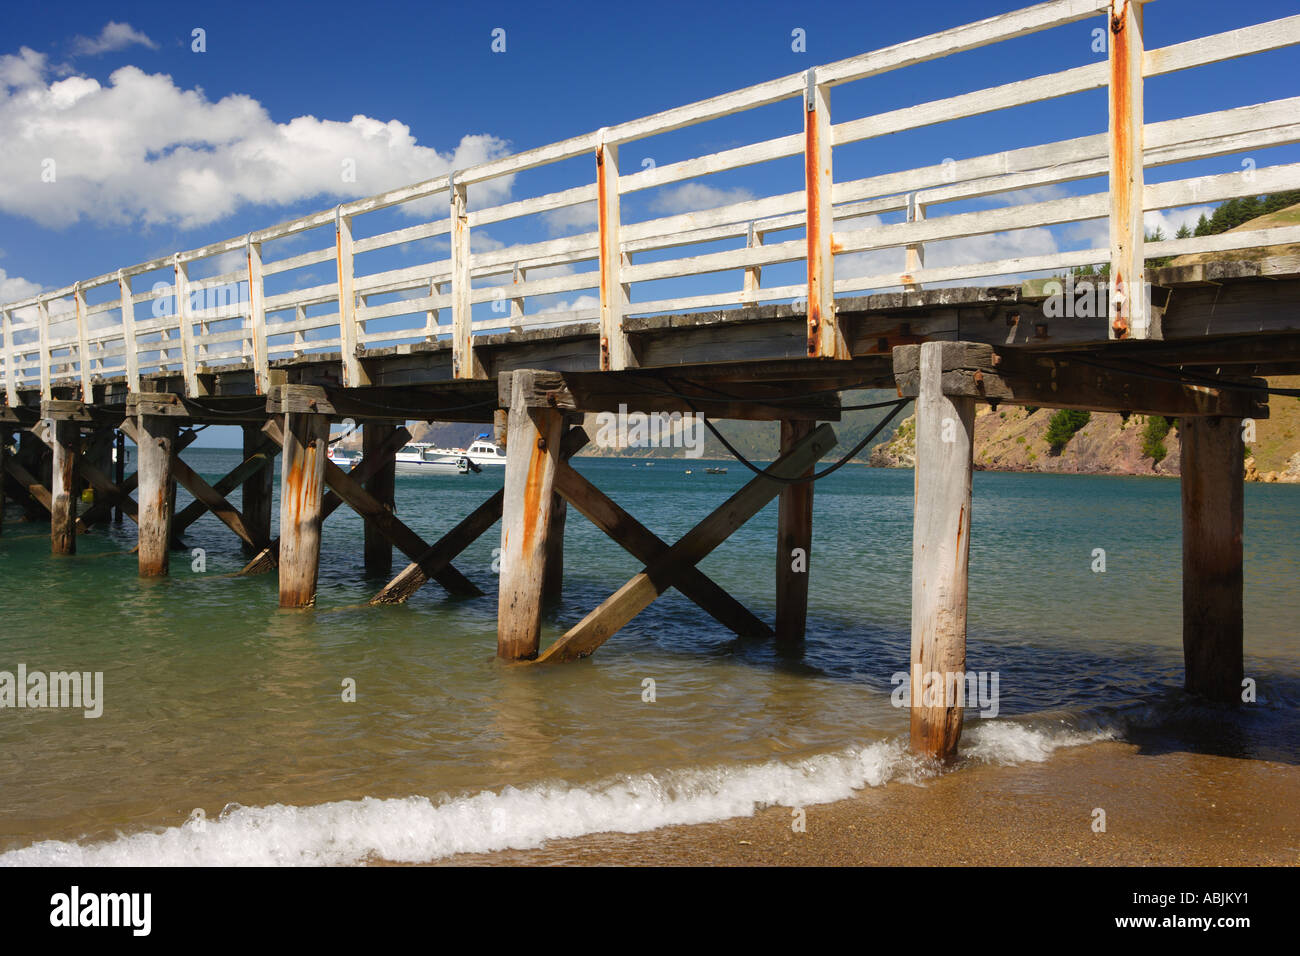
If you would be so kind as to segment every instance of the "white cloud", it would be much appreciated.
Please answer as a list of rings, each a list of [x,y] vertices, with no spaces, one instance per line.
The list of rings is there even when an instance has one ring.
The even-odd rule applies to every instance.
[[[595,202],[588,202],[548,211],[541,216],[552,236],[593,230],[597,224],[597,210]]]
[[[223,219],[247,204],[284,205],[311,199],[339,201],[426,179],[504,154],[507,143],[489,134],[465,135],[453,150],[443,152],[418,144],[406,124],[357,115],[347,122],[300,116],[279,124],[250,96],[235,93],[212,103],[200,89],[179,88],[170,77],[127,66],[112,72],[106,85],[82,75],[54,81],[44,55],[24,48],[19,54],[0,56],[0,128],[9,131],[0,161],[0,209],[50,227],[65,227],[85,218],[113,224],[175,224],[188,229]],[[499,201],[510,193],[513,177],[503,177],[472,189],[476,203]],[[431,215],[436,198],[402,207],[412,215]],[[53,160],[54,182],[42,180]]]
[[[667,214],[675,214],[699,211],[749,200],[755,198],[753,193],[741,187],[727,189],[696,183],[685,183],[663,190],[651,203],[651,210]]]
[[[0,267],[0,302],[12,302],[34,295],[43,287],[39,284],[18,276],[8,276],[7,271]]]
[[[78,35],[73,41],[73,51],[75,55],[97,55],[102,53],[120,50],[136,44],[145,46],[151,49],[158,49],[158,45],[142,32],[136,30],[127,23],[109,21],[103,28],[98,37],[92,38]]]

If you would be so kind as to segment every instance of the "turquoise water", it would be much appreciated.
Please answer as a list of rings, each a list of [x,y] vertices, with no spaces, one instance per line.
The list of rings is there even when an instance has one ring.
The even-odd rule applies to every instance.
[[[489,596],[455,601],[430,582],[404,607],[365,606],[382,585],[361,567],[361,519],[341,508],[325,525],[318,606],[297,612],[277,609],[275,576],[237,577],[244,560],[235,538],[209,514],[192,526],[186,544],[205,551],[206,569],[194,570],[190,553],[175,552],[170,580],[138,580],[131,523],[82,536],[76,557],[51,557],[46,527],[22,524],[11,506],[0,542],[4,611],[0,632],[0,670],[104,672],[104,715],[86,720],[80,710],[0,710],[0,848],[15,862],[357,862],[368,859],[429,859],[458,850],[530,845],[553,836],[720,818],[765,802],[811,802],[921,771],[901,751],[908,715],[890,704],[891,679],[908,661],[912,473],[850,466],[817,484],[808,641],[802,655],[780,655],[766,643],[738,641],[676,591],[667,593],[588,660],[556,667],[512,667],[495,661],[494,529],[455,562]],[[967,718],[968,749],[996,762],[1046,758],[1055,747],[1110,736],[1168,733],[1169,717],[1189,714],[1181,697],[1179,485],[1174,480],[976,473],[972,522],[968,669],[1000,673],[999,719]],[[1174,743],[1293,764],[1300,762],[1300,587],[1300,486],[1249,485],[1246,500],[1246,673],[1258,681],[1261,702],[1239,714],[1200,714]],[[703,475],[704,462],[660,461],[654,469],[615,459],[579,459],[578,468],[664,539],[676,539],[746,481],[747,473],[733,461],[726,476]],[[570,508],[564,600],[548,613],[543,644],[555,639],[639,569],[639,564]],[[701,567],[757,614],[772,619],[776,516],[773,504],[708,557]],[[398,477],[397,513],[430,542],[501,486],[500,472],[466,477]],[[211,481],[237,463],[238,452],[191,448],[185,459]],[[344,679],[356,681],[356,702],[341,699]],[[1106,573],[1092,571],[1096,548],[1106,550]],[[655,701],[642,700],[645,679],[654,680]]]

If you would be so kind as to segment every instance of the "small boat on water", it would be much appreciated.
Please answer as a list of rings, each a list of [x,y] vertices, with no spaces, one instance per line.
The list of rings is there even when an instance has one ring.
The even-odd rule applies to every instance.
[[[723,475],[727,474],[727,468],[723,467],[706,467],[705,474]]]

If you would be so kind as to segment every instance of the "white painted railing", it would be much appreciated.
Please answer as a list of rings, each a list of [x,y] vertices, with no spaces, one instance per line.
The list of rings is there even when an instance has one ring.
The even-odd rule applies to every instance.
[[[1146,185],[1147,168],[1300,142],[1300,95],[1152,124],[1143,124],[1143,80],[1300,43],[1300,15],[1145,51],[1141,4],[1127,0],[1052,0],[1048,2],[478,165],[190,251],[168,256],[0,307],[3,337],[0,364],[7,402],[17,403],[19,390],[78,384],[85,396],[102,377],[123,376],[133,392],[147,372],[180,371],[190,394],[201,394],[199,375],[229,366],[253,368],[260,391],[266,391],[272,359],[339,351],[343,384],[366,385],[365,353],[386,346],[450,337],[456,377],[475,377],[474,334],[585,319],[599,321],[602,368],[619,369],[629,363],[624,317],[806,299],[809,355],[834,358],[847,355],[834,310],[835,294],[1041,272],[1106,262],[1122,283],[1142,282],[1145,258],[1300,242],[1300,227],[1143,243],[1142,212],[1300,187],[1300,163]],[[829,111],[832,87],[1089,18],[1107,30],[1109,60],[833,124]],[[1109,132],[847,181],[831,176],[836,147],[1097,89],[1109,90]],[[619,147],[640,139],[797,98],[804,129],[735,148],[626,173],[619,169]],[[623,222],[619,200],[633,193],[796,156],[804,157],[804,188],[698,211]],[[1107,218],[1111,247],[927,267],[925,244]],[[594,153],[594,183],[479,209],[469,208],[469,188]],[[477,228],[593,203],[598,226],[581,234],[481,251],[470,248]],[[1100,177],[1110,176],[1109,191],[938,216],[941,204]],[[355,256],[444,237],[450,248],[446,258],[357,275]],[[371,213],[432,199],[445,203],[447,216],[370,236],[354,237],[354,225]],[[737,273],[739,289],[652,299],[635,294],[646,282]],[[1143,297],[1112,297],[1112,336],[1159,337],[1158,319],[1145,314]],[[838,256],[898,249],[903,267],[868,275],[834,274]],[[335,245],[267,260],[263,245],[333,225]],[[332,262],[334,282],[266,295],[267,278]],[[599,307],[565,314],[526,311],[530,300],[595,290]],[[803,262],[802,282],[762,286],[763,268]],[[193,265],[238,256],[241,266],[192,284]],[[905,221],[862,228],[862,217],[902,212]],[[188,293],[192,287],[237,292],[230,303]],[[497,301],[493,317],[474,319],[473,306]],[[379,321],[403,316],[415,323],[375,329]],[[698,251],[718,242],[733,246],[721,251]]]

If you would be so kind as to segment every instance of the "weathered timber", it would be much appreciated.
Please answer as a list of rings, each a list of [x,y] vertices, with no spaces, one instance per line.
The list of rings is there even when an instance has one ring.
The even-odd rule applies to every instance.
[[[499,375],[499,400],[503,408],[511,408],[514,388],[522,389],[524,406],[586,412],[616,412],[630,408],[643,412],[697,413],[720,418],[751,420],[797,419],[815,421],[838,421],[840,417],[838,393],[830,392],[808,395],[807,383],[735,382],[726,389],[727,397],[719,397],[719,387],[694,383],[670,372],[641,373],[625,372],[615,377],[598,373],[520,370]]]
[[[138,515],[135,501],[129,495],[138,488],[139,474],[138,470],[120,480],[114,480],[101,490],[95,483],[95,479],[87,476],[93,487],[97,487],[97,501],[78,520],[78,533],[85,533],[96,523],[107,520],[111,511],[121,514],[126,513],[132,521],[138,523]],[[138,445],[134,435],[138,434],[133,421],[126,419],[120,425],[119,438],[123,439],[119,452],[118,465],[115,469],[115,475],[123,473],[125,455],[124,438],[129,437]],[[197,438],[197,432],[189,430],[177,434],[173,444],[173,454],[178,455]],[[175,521],[173,521],[173,544],[175,544]],[[109,500],[99,501],[100,494]]]
[[[565,526],[567,518],[567,502],[557,493],[553,492],[549,524],[545,532],[547,552],[545,557],[542,596],[544,601],[552,603],[560,599],[563,591]],[[573,416],[566,417],[564,436],[561,442],[560,460],[563,465],[590,440],[586,431],[580,427],[569,427],[573,422]]]
[[[577,471],[567,465],[556,470],[555,491],[598,528],[645,565],[649,566],[661,558],[670,550],[670,546],[638,521]],[[672,583],[675,588],[739,636],[771,638],[774,634],[769,627],[697,567],[683,566],[680,574]]]
[[[810,575],[814,486],[812,481],[784,486],[779,497],[778,528],[778,543],[776,559],[776,639],[780,644],[789,645],[800,643],[805,636]],[[780,450],[783,455],[813,431],[814,424],[806,421],[782,420],[780,427]],[[812,475],[811,467],[801,477]]]
[[[140,577],[168,576],[174,496],[172,468],[178,420],[176,416],[140,414],[136,426],[138,487],[138,564]]]
[[[113,472],[114,482],[117,487],[122,488],[125,483],[126,475],[126,453],[125,436],[119,429],[116,433],[114,439],[114,446],[115,454],[113,464]],[[123,511],[120,504],[114,504],[112,516],[114,523],[120,524],[123,516]],[[90,527],[88,521],[86,527]]]
[[[384,587],[369,603],[373,605],[403,603],[434,575],[440,573],[467,547],[493,526],[501,517],[505,491],[498,490],[482,504],[446,533]]]
[[[278,536],[265,548],[254,556],[241,571],[241,575],[264,573],[274,570],[278,562],[280,540]],[[368,461],[364,459],[354,465],[349,474],[359,481],[363,481],[376,468],[382,463],[378,460]],[[324,496],[321,511],[322,521],[340,507],[344,500],[332,490]],[[273,420],[267,422],[262,430],[280,447],[283,441],[283,432],[278,423]],[[390,438],[393,449],[398,448],[409,440],[411,433],[401,426]]]
[[[242,438],[244,463],[233,471],[228,477],[242,486],[241,501],[245,521],[256,535],[269,540],[271,536],[273,490],[275,472],[272,466],[280,447],[261,432],[260,425],[243,425]],[[244,468],[255,460],[259,461],[261,466],[242,475]],[[235,487],[223,487],[224,479],[215,486],[225,495]],[[257,554],[241,543],[247,555]]]
[[[243,543],[251,549],[259,551],[270,543],[266,538],[261,536],[246,523],[242,514],[228,501],[224,495],[209,484],[177,455],[172,463],[173,473],[177,481],[189,491],[191,495],[240,538]]]
[[[973,459],[974,397],[945,395],[943,368],[945,343],[926,343],[920,347],[920,386],[916,401],[916,463],[912,571],[910,719],[912,750],[923,756],[948,760],[955,756],[962,726],[962,701],[950,693],[949,684],[962,674],[964,687],[970,517]]]
[[[554,473],[560,461],[566,415],[555,408],[534,408],[527,405],[528,383],[535,373],[522,369],[513,373],[508,419],[505,495],[502,520],[498,612],[498,658],[511,661],[535,659],[540,641],[543,584],[548,550],[546,534],[551,524]]]
[[[315,602],[319,563],[325,470],[328,464],[329,419],[327,415],[291,412],[284,414],[280,503],[280,529],[278,561],[279,581],[279,605],[283,608],[311,607]]]
[[[1225,704],[1241,701],[1243,674],[1243,457],[1241,420],[1230,418],[1199,418],[1180,421],[1183,560],[1183,644],[1185,660],[1185,686],[1188,691]]]
[[[1268,384],[1261,379],[1247,379],[1213,387],[1181,381],[1171,372],[1127,365],[1123,360],[1107,360],[1099,356],[1069,354],[1037,355],[970,342],[929,343],[941,346],[941,387],[944,394],[998,403],[1162,415],[1168,417],[1219,416],[1268,418],[1267,395],[1258,389]],[[894,350],[894,367],[900,396],[917,397],[920,389],[919,355],[923,346],[904,346]]]
[[[51,496],[51,553],[70,555],[76,553],[76,518],[77,514],[76,465],[81,453],[81,425],[75,420],[54,418],[51,433],[51,446],[53,453]]]
[[[363,425],[363,456],[369,458],[373,456],[379,460],[379,467],[364,483],[365,490],[388,511],[395,512],[395,451],[380,452],[394,429],[392,424],[376,422]],[[364,530],[364,566],[367,573],[391,575],[393,560],[393,545],[374,522],[366,522]]]
[[[254,447],[247,451],[242,462],[211,486],[211,491],[222,497],[244,484],[245,489],[242,516],[243,523],[253,538],[260,538],[264,543],[252,553],[269,543],[270,512],[270,495],[265,498],[266,507],[264,520],[260,515],[256,518],[250,513],[247,489],[250,484],[270,485],[274,476],[271,466],[279,446],[257,428],[253,429]],[[176,514],[173,523],[173,535],[178,538],[197,520],[211,508],[208,501],[195,495],[195,500]],[[244,541],[242,547],[249,548],[248,542]],[[254,507],[260,506],[255,499]]]
[[[680,580],[683,567],[695,565],[782,491],[783,483],[766,477],[795,478],[835,446],[836,440],[832,427],[825,423],[797,444],[697,525],[681,539],[565,634],[538,657],[538,663],[572,659],[589,655],[669,587]]]

